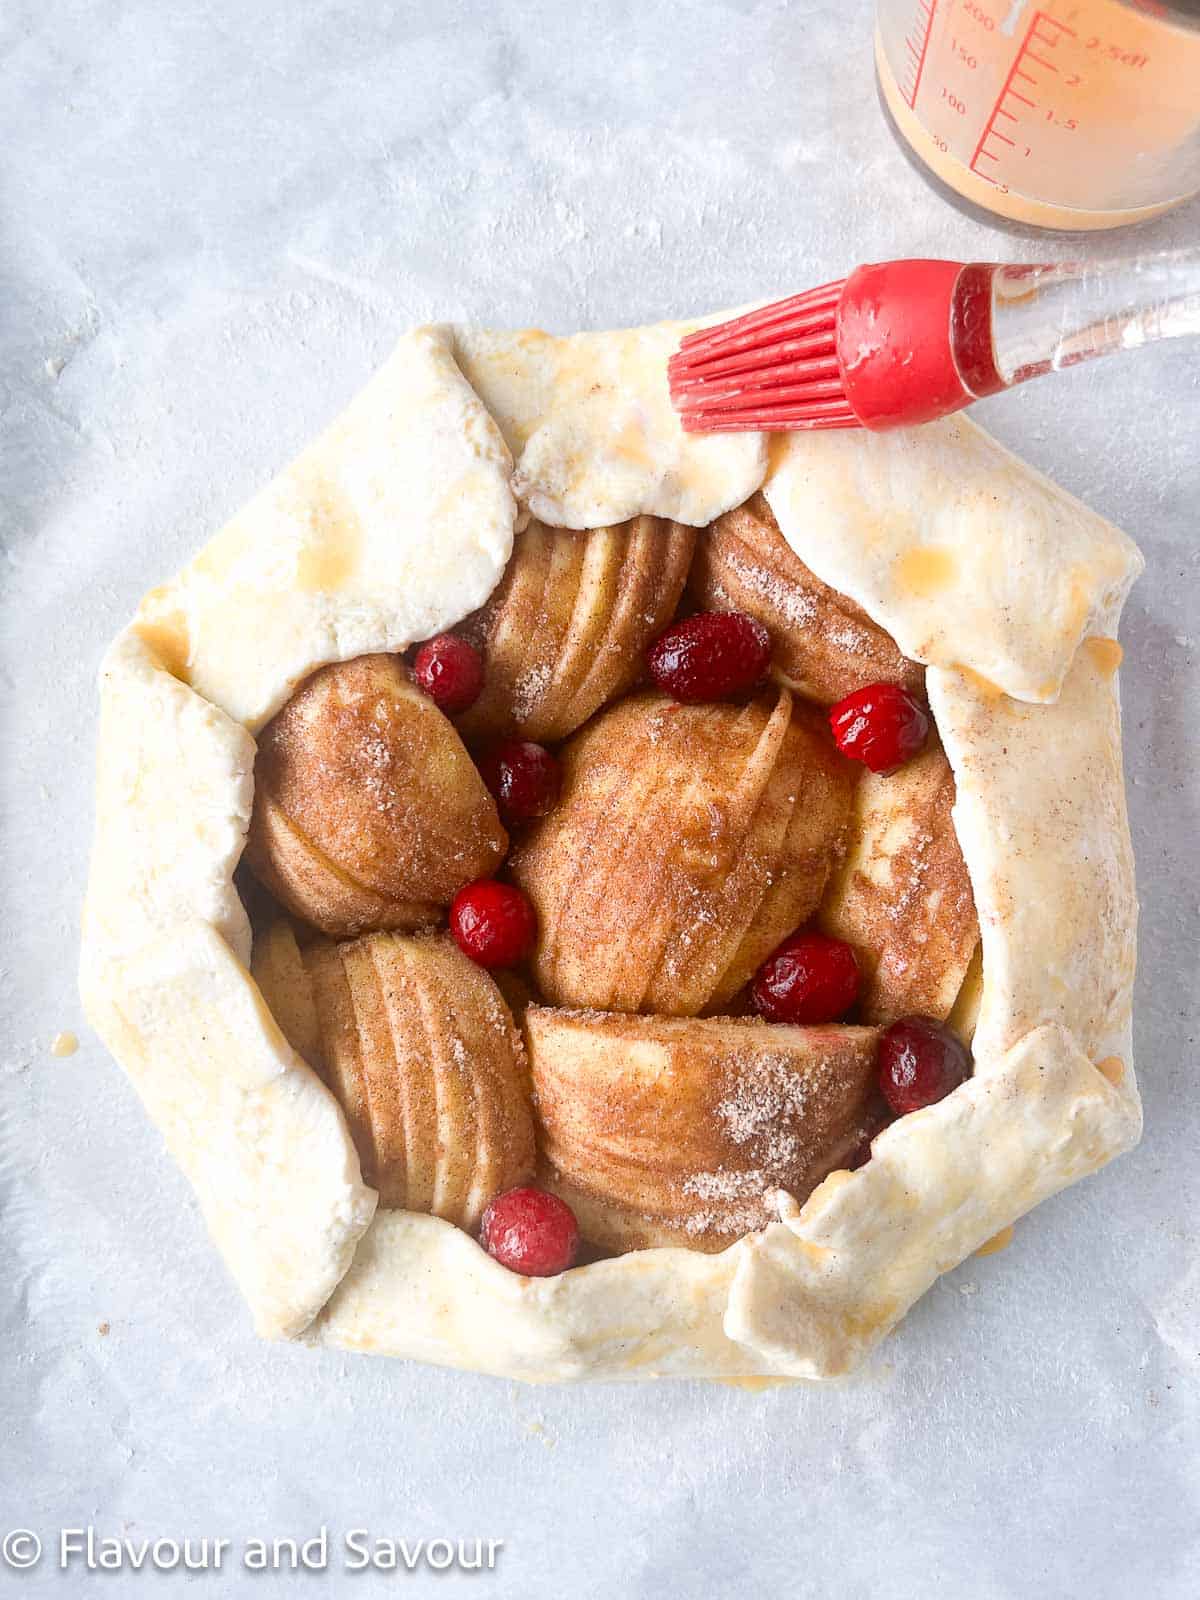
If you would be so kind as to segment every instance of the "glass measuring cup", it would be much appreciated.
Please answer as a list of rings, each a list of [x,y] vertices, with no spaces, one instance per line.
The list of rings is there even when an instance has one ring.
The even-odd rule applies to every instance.
[[[1066,231],[1112,228],[1152,218],[1200,191],[1200,3],[1196,0],[878,0],[875,54],[880,97],[897,136],[927,174],[958,198],[1010,223]]]

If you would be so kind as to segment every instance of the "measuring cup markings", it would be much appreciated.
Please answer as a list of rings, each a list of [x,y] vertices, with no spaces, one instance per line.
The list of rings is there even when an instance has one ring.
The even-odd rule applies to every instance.
[[[1047,52],[1054,49],[1063,35],[1075,37],[1074,30],[1039,9],[1033,15],[969,163],[969,169],[993,183],[998,180],[979,166],[980,160],[1001,161],[1001,154],[986,148],[989,139],[998,139],[1013,149],[1018,149],[1017,142],[996,127],[997,118],[1003,116],[1016,125],[1021,121],[1021,114],[1005,107],[1004,101],[1010,98],[1031,110],[1038,109],[1038,102],[1014,86],[1017,79],[1032,89],[1038,89],[1040,79],[1025,68],[1035,66],[1057,75],[1060,69],[1033,49],[1035,40]],[[1075,131],[1078,125],[1077,118],[1069,117],[1060,124],[1070,131]],[[1057,29],[1057,34],[1039,31],[1045,27]],[[1031,147],[1026,145],[1023,152],[1027,158],[1031,153]],[[1055,114],[1052,108],[1047,117],[1052,120]],[[1077,75],[1072,74],[1076,82],[1080,81]]]
[[[910,109],[914,108],[924,68],[937,0],[918,0],[917,10],[918,38],[915,44],[911,33],[905,36],[904,43],[910,58],[907,88],[902,85],[901,91]]]
[[[876,48],[880,87],[899,133],[944,182],[985,207],[1050,226],[1101,226],[1154,213],[1195,190],[1200,164],[1200,33],[1108,0],[1044,0],[1032,10],[1021,0],[880,0]]]

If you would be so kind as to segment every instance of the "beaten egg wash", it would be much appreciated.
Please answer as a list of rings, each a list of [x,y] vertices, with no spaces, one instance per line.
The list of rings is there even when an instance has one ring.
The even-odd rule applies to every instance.
[[[881,97],[898,137],[929,174],[961,199],[1013,223],[1069,231],[1106,229],[1152,218],[1200,191],[1200,8],[1180,0],[878,0],[875,58]]]

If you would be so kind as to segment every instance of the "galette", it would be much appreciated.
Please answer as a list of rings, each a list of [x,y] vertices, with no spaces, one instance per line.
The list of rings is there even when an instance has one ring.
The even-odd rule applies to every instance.
[[[1121,768],[1116,625],[1141,558],[1125,536],[959,417],[899,433],[687,436],[666,394],[666,359],[688,324],[566,338],[435,326],[414,331],[337,421],[141,607],[103,664],[96,837],[84,921],[82,986],[86,1009],[181,1165],[260,1333],[524,1377],[831,1377],[851,1370],[935,1280],[1047,1197],[1137,1142],[1141,1122],[1129,1040],[1137,910]]]

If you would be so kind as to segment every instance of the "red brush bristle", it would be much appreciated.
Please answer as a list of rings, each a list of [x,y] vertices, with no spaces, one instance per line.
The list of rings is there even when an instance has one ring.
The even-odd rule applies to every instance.
[[[730,343],[744,338],[753,341],[751,336],[797,315],[835,308],[845,283],[843,279],[770,304],[714,327],[696,330],[681,341],[680,356],[690,357],[715,348],[727,351]]]
[[[685,337],[667,365],[671,396],[686,431],[736,431],[859,426],[845,397],[835,350],[836,313],[845,280],[839,280]]]

